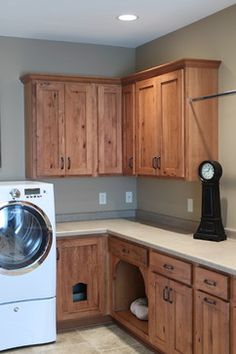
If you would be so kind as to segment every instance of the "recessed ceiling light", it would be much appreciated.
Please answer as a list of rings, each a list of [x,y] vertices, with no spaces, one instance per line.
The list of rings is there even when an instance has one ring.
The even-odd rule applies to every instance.
[[[133,21],[138,19],[138,16],[133,14],[122,14],[124,15],[119,15],[118,18],[119,20],[124,21]]]

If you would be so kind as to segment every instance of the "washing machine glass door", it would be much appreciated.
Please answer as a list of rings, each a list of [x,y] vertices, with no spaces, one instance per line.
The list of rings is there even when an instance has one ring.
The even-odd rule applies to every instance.
[[[40,208],[31,203],[23,202],[11,202],[0,206],[0,273],[17,273],[21,274],[34,269],[42,263],[47,256],[52,244],[52,227],[47,217]]]

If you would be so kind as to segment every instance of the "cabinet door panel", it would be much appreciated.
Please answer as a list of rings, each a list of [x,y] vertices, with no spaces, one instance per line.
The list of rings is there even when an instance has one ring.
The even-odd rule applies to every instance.
[[[183,100],[183,70],[180,70],[159,76],[157,85],[158,89],[158,114],[162,127],[162,140],[161,163],[161,171],[162,175],[170,177],[184,177],[184,123]]]
[[[158,174],[158,169],[154,169],[153,160],[154,158],[160,155],[160,147],[161,131],[158,119],[157,110],[157,94],[156,79],[151,79],[143,81],[136,83],[136,115],[137,119],[136,124],[137,135],[136,154],[136,170],[138,174],[147,175],[154,175]]]
[[[170,334],[171,349],[170,352],[172,354],[189,354],[193,353],[193,341],[192,339],[193,335],[192,314],[193,312],[192,289],[186,286],[170,280],[170,303],[171,307],[170,316],[170,327],[171,325]]]
[[[66,94],[65,99],[65,112],[66,118],[65,122],[66,130],[66,174],[71,175],[91,175],[93,171],[92,169],[93,165],[92,147],[95,142],[94,139],[95,134],[93,132],[95,116],[93,112],[93,90],[91,84],[80,84],[74,83],[72,84],[66,84],[65,89]]]
[[[229,303],[214,297],[206,294],[196,290],[195,313],[195,353],[198,354],[229,354]]]
[[[134,131],[135,117],[135,84],[131,84],[123,87],[122,92],[122,102],[123,134],[123,174],[128,175],[132,175],[136,172],[134,170],[135,164],[135,135]]]
[[[64,133],[64,86],[62,83],[46,82],[38,82],[36,85],[36,117],[37,156],[37,176],[55,176],[64,175],[65,167],[65,161],[64,156],[65,152]]]
[[[149,309],[149,331],[150,339],[151,343],[165,353],[168,353],[169,349],[169,323],[170,319],[169,308],[169,304],[167,300],[163,299],[167,297],[167,291],[169,283],[169,280],[166,278],[151,272],[150,274]]]
[[[121,87],[116,85],[99,85],[98,88],[98,161],[98,170],[99,174],[122,174],[122,152],[121,109]]]
[[[71,240],[64,240],[59,242],[58,278],[57,289],[57,304],[58,320],[70,319],[87,316],[90,314],[100,314],[103,310],[103,301],[104,293],[103,289],[104,285],[104,262],[102,259],[102,240],[97,237],[90,238]]]

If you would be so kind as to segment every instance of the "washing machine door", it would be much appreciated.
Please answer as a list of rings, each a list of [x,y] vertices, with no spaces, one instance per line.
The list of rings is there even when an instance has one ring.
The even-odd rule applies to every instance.
[[[31,203],[19,201],[15,201],[5,204],[0,204],[0,273],[14,274],[20,274],[31,271],[40,265],[44,261],[48,254],[52,245],[52,227],[50,222],[44,212],[38,207]]]

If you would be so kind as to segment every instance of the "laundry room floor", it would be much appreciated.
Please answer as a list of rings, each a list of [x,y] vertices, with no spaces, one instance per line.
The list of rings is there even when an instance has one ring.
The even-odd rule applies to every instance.
[[[141,354],[150,354],[155,352],[148,349],[135,339],[114,324],[108,324],[110,325],[98,326],[61,333],[58,334],[56,343],[11,350],[5,351],[6,354],[94,354],[98,353],[113,354],[132,354],[136,353]]]

